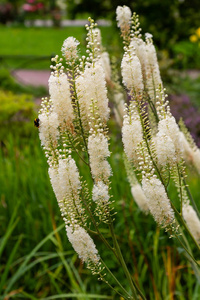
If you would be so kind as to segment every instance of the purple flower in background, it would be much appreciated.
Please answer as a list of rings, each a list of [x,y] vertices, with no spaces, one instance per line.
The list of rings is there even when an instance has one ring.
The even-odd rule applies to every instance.
[[[171,111],[177,122],[182,118],[186,126],[190,132],[194,140],[198,147],[200,147],[200,113],[197,108],[191,102],[188,96],[186,95],[170,95],[169,98],[170,103]]]

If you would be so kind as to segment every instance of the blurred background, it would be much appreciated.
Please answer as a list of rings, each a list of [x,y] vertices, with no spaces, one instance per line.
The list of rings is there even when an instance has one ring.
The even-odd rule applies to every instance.
[[[111,56],[116,56],[119,67],[122,56],[122,42],[115,20],[115,13],[117,5],[127,5],[140,16],[142,33],[148,32],[152,34],[157,51],[162,78],[168,93],[172,112],[178,121],[181,116],[196,142],[200,148],[200,15],[199,0],[136,0],[132,1],[106,0],[18,0],[13,1],[0,0],[0,259],[0,299],[18,298],[23,299],[88,299],[90,293],[96,299],[118,299],[106,285],[97,281],[77,258],[66,237],[56,200],[49,182],[47,164],[38,136],[38,129],[32,124],[37,115],[41,98],[48,95],[48,83],[50,59],[56,54],[61,55],[61,45],[68,36],[73,36],[80,41],[80,53],[85,55],[85,43],[86,31],[84,26],[89,16],[96,20],[102,33],[103,45]],[[115,208],[119,212],[116,218],[116,227],[123,245],[122,249],[130,263],[135,278],[145,289],[151,299],[199,299],[200,290],[191,274],[190,268],[184,262],[183,258],[162,230],[158,229],[151,216],[144,216],[133,203],[123,164],[119,130],[112,114],[109,126],[111,137],[111,163],[113,170],[112,192],[116,201]],[[104,258],[117,274],[121,283],[125,280],[118,267],[97,240],[98,247],[104,254]],[[194,172],[188,181],[191,185],[195,199],[200,199],[197,176]],[[124,235],[128,236],[128,240],[123,240]],[[57,230],[56,234],[51,232]],[[182,273],[183,268],[186,272]]]

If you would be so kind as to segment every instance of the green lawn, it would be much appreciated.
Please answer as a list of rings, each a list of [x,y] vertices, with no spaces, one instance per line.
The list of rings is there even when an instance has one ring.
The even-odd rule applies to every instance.
[[[12,68],[21,67],[25,68],[42,69],[48,69],[50,64],[49,57],[56,54],[61,55],[61,48],[64,40],[69,36],[73,36],[80,41],[80,53],[85,54],[84,50],[85,42],[86,31],[83,25],[82,27],[69,27],[56,29],[54,28],[16,28],[0,27],[0,35],[1,39],[0,56],[13,56],[17,55],[22,56],[27,56],[46,57],[46,59],[33,59],[29,57],[25,58],[3,58],[3,64],[8,67]],[[108,45],[108,51],[111,47],[111,45],[116,45],[117,43],[118,35],[112,27],[102,27],[101,30],[102,30],[103,44]]]

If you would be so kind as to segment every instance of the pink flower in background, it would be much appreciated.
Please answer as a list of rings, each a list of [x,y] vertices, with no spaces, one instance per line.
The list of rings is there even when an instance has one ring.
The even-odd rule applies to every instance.
[[[40,2],[36,4],[37,9],[39,10],[44,8],[44,4]]]
[[[36,3],[36,1],[34,0],[27,0],[27,1],[22,7],[24,11],[29,12],[33,12],[41,10],[44,8],[44,4],[40,2]]]
[[[23,10],[29,12],[33,12],[37,9],[36,6],[31,5],[27,3],[22,6]]]

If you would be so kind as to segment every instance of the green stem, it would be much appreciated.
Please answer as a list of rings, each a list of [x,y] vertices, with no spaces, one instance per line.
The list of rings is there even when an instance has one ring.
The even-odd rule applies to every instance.
[[[177,239],[187,253],[195,263],[196,263],[199,268],[200,266],[198,262],[197,262],[193,256],[187,249],[179,237],[176,233],[174,233]]]
[[[136,291],[136,289],[138,293],[144,300],[146,299],[140,290],[135,283],[130,274],[127,267],[121,252],[121,250],[118,243],[114,232],[113,224],[111,221],[109,225],[111,233],[116,252],[117,252],[118,258],[126,276],[129,282],[130,286],[134,299],[138,299]]]
[[[197,279],[200,284],[200,270],[197,265],[192,259],[191,262],[192,266],[197,278]],[[187,246],[187,247],[192,254],[193,254],[190,246],[186,238],[182,229],[183,228],[178,229],[180,230],[181,234],[182,237]]]
[[[84,202],[84,204],[88,212],[92,222],[97,232],[96,232],[99,236],[103,242],[107,247],[107,248],[111,250],[115,255],[116,257],[116,254],[114,250],[104,237],[99,230],[99,229],[93,216],[91,211],[83,197],[82,198]]]
[[[157,124],[159,122],[159,118],[154,104],[149,98],[148,94],[147,97],[147,101],[156,119]]]
[[[81,131],[81,133],[83,140],[85,148],[85,149],[88,155],[87,146],[87,145],[84,132],[81,118],[80,108],[77,94],[76,90],[75,75],[75,71],[73,66],[72,71],[72,77],[73,85],[74,97],[76,102],[78,114],[78,118]]]
[[[145,127],[143,118],[140,107],[140,103],[138,102],[137,101],[138,106],[137,104],[138,113],[139,115],[142,128],[144,134],[144,138],[147,148],[149,154],[153,164],[163,185],[165,188],[165,185],[159,170],[153,158],[150,147],[149,146],[147,135]]]
[[[101,258],[101,261],[104,266],[109,273],[117,283],[119,286],[121,288],[128,298],[129,299],[133,299],[132,297],[124,288],[115,276],[107,266]],[[111,288],[121,296],[124,298],[124,296],[122,295],[111,286],[108,282],[103,279],[103,281],[107,283]]]
[[[84,159],[79,153],[75,146],[74,145],[73,141],[68,133],[68,138],[70,142],[72,147],[80,159],[89,167],[89,163],[87,163]]]
[[[183,201],[182,188],[182,183],[181,176],[178,165],[177,163],[177,170],[179,179],[179,183],[180,197],[180,201],[181,199],[180,204],[180,215],[182,216]]]
[[[182,215],[180,214],[172,202],[171,201],[171,205],[173,209],[178,216],[181,223],[184,227],[185,229],[188,233],[198,249],[200,252],[200,248],[197,242],[190,231],[187,225],[183,219]]]

